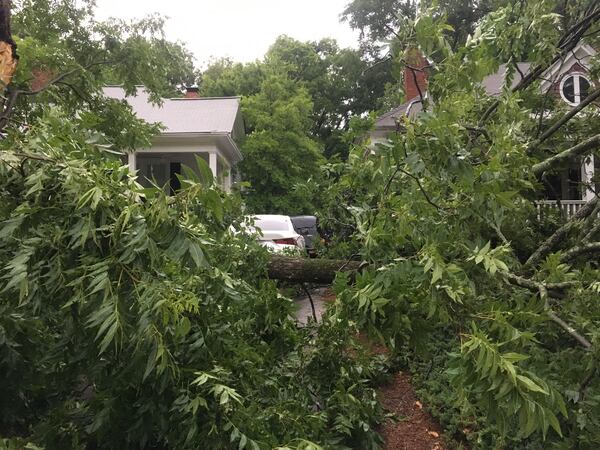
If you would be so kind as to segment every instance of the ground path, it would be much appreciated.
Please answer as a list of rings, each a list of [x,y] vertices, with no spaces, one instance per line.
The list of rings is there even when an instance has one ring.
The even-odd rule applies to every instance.
[[[395,420],[390,419],[381,427],[380,431],[385,441],[384,450],[445,450],[441,436],[442,430],[440,425],[431,417],[417,397],[409,375],[402,372],[394,373],[391,381],[379,389],[380,400],[385,409],[394,415]],[[326,308],[327,302],[333,300],[334,296],[330,288],[322,287],[310,289],[309,293],[313,301],[315,314],[318,320]],[[302,324],[306,324],[313,316],[313,309],[308,296],[303,295],[295,300],[298,308],[296,315],[297,320]]]

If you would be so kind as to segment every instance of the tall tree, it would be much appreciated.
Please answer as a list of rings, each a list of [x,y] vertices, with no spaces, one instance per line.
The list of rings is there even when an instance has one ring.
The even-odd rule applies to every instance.
[[[450,41],[455,47],[463,43],[467,35],[471,33],[481,18],[505,2],[497,0],[357,0],[351,0],[342,13],[342,20],[347,21],[353,29],[360,30],[363,47],[373,55],[376,56],[380,53],[382,44],[393,41],[399,30],[420,12],[430,8],[429,14],[439,17],[446,16],[447,23],[453,28],[450,33]]]
[[[245,195],[246,201],[250,211],[257,213],[301,214],[313,212],[310,199],[297,190],[298,185],[304,183],[310,178],[319,178],[321,165],[324,161],[319,144],[310,136],[312,101],[307,91],[298,85],[284,74],[272,73],[265,78],[258,93],[243,100],[243,109],[247,126],[250,132],[242,146],[244,159],[240,165],[244,178],[250,185]]]
[[[319,166],[324,157],[340,156],[346,158],[348,147],[344,139],[351,117],[362,115],[376,108],[378,99],[383,96],[389,73],[383,70],[385,65],[373,71],[357,50],[340,49],[334,40],[327,39],[317,42],[301,42],[282,35],[270,48],[263,60],[247,64],[234,63],[226,59],[214,61],[202,74],[201,95],[208,96],[241,95],[244,99],[242,106],[247,126],[248,138],[241,145],[245,160],[240,166],[243,179],[250,182],[250,187],[244,192],[249,205],[254,212],[276,211],[287,213],[311,212],[314,208],[306,197],[298,191],[299,185],[320,176]]]
[[[287,72],[289,76],[307,89],[314,102],[312,133],[324,146],[324,153],[327,158],[337,155],[343,158],[347,157],[347,147],[343,139],[351,117],[359,116],[379,108],[379,100],[383,97],[386,86],[391,80],[389,65],[384,64],[373,68],[369,61],[365,59],[360,51],[353,49],[341,49],[333,39],[326,39],[316,42],[301,42],[281,35],[271,47],[266,56],[266,62],[271,65],[281,67]]]

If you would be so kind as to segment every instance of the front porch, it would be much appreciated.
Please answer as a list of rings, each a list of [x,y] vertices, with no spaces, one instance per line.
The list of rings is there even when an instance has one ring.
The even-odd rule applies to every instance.
[[[180,183],[177,175],[182,173],[182,167],[186,166],[200,174],[197,165],[196,156],[200,157],[208,164],[217,185],[225,191],[230,192],[232,184],[231,168],[225,159],[216,151],[201,151],[196,149],[184,151],[180,148],[161,148],[160,151],[154,150],[142,150],[134,152],[128,154],[128,164],[131,172],[137,172],[138,180],[144,187],[150,187],[154,183],[165,188],[172,194],[180,188]]]
[[[587,202],[587,200],[540,200],[535,202],[538,220],[541,219],[547,213],[560,210],[562,217],[568,219],[577,213]]]
[[[542,180],[545,187],[545,198],[535,202],[538,219],[540,219],[546,214],[550,212],[560,211],[563,218],[568,219],[578,212],[588,201],[594,198],[600,186],[595,176],[597,169],[600,174],[600,158],[596,158],[592,155],[589,155],[574,164],[546,177]]]

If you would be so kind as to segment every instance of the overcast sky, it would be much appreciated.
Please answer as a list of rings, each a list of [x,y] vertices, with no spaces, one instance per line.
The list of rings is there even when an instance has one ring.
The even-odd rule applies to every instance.
[[[316,40],[326,37],[336,38],[342,47],[357,46],[358,35],[350,29],[347,23],[339,23],[339,15],[350,0],[97,0],[97,18],[117,17],[127,19],[138,18],[153,12],[157,12],[169,17],[166,27],[166,34],[169,39],[183,41],[194,54],[200,67],[212,57],[230,57],[237,61],[246,62],[261,58],[278,35],[284,34],[300,40]]]

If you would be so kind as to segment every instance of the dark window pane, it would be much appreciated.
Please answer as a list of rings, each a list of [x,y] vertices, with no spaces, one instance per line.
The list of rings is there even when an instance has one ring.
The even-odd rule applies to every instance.
[[[581,76],[579,78],[580,98],[582,100],[586,98],[589,92],[590,86],[590,85],[589,81],[585,78]]]
[[[574,81],[574,77],[572,76],[568,76],[565,80],[563,85],[562,92],[563,95],[566,100],[573,103],[575,102]]]

